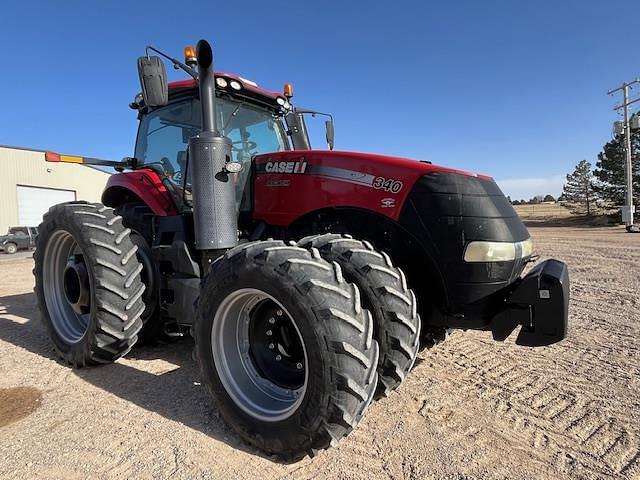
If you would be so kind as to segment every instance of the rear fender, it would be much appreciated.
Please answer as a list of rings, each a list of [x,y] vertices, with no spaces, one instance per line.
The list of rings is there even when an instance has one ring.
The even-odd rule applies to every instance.
[[[102,203],[111,207],[117,207],[125,203],[133,201],[139,201],[148,205],[155,215],[162,216],[176,215],[177,211],[171,195],[157,173],[151,170],[142,169],[136,171],[116,174],[111,176],[108,181],[102,196]]]

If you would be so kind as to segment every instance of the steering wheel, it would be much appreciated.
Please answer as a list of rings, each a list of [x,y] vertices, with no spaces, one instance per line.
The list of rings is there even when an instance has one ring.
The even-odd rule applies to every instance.
[[[257,147],[257,143],[253,141],[245,140],[240,140],[232,142],[232,151],[238,153],[246,152],[248,151],[255,150]],[[242,145],[242,147],[238,147],[235,145]]]

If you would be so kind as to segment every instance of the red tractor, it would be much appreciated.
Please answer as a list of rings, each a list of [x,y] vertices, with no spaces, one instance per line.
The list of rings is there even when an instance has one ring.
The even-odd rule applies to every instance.
[[[139,125],[134,157],[111,161],[46,153],[46,160],[114,166],[120,173],[111,177],[99,203],[71,202],[52,207],[42,221],[35,254],[36,290],[43,321],[60,358],[76,367],[113,362],[128,352],[139,338],[154,339],[192,333],[203,378],[225,420],[247,441],[267,452],[292,460],[335,444],[355,428],[372,401],[398,387],[412,368],[419,350],[441,341],[451,328],[489,330],[496,340],[504,340],[520,325],[517,344],[533,346],[553,344],[566,337],[569,295],[567,267],[558,260],[546,260],[521,277],[525,265],[535,260],[529,233],[491,177],[401,158],[333,150],[333,120],[326,121],[328,150],[311,150],[304,116],[321,114],[291,105],[292,87],[286,84],[283,94],[267,91],[239,76],[213,71],[213,52],[207,41],[200,41],[196,50],[187,46],[184,63],[151,47],[138,61],[142,90],[130,106],[138,112]],[[150,49],[193,78],[168,84],[162,58],[149,55]]]

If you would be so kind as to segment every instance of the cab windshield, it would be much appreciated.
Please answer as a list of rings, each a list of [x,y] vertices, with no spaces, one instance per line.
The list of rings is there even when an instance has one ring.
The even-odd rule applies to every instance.
[[[201,130],[201,115],[199,99],[192,99],[176,102],[148,113],[141,119],[136,143],[135,156],[138,161],[157,170],[162,173],[189,204],[191,185],[191,175],[187,163],[187,151],[189,139]],[[268,110],[245,102],[219,97],[217,101],[217,124],[222,133],[232,141],[232,159],[243,164],[243,169],[239,174],[235,174],[238,204],[242,201],[249,175],[251,158],[256,154],[286,150],[291,148],[280,116]]]

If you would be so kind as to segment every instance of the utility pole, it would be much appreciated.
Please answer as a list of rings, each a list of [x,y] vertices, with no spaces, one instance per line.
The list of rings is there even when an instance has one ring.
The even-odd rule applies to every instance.
[[[629,106],[640,101],[640,97],[633,100],[629,100],[629,91],[635,83],[640,83],[640,79],[636,78],[630,82],[624,82],[622,85],[607,92],[609,96],[619,91],[623,91],[623,103],[614,107],[616,111],[622,109],[624,117],[624,139],[625,161],[625,181],[626,185],[625,194],[625,204],[622,209],[622,219],[626,226],[628,231],[632,230],[634,223],[634,214],[635,208],[633,204],[632,160],[631,141],[631,133],[629,113]]]

